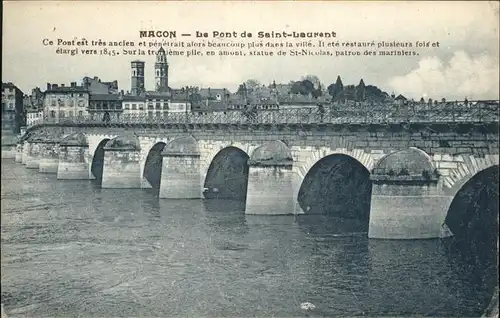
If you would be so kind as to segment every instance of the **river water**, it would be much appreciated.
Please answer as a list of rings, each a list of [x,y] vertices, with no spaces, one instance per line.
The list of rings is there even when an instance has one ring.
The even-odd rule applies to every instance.
[[[473,276],[469,267],[453,254],[442,240],[393,241],[371,240],[347,220],[326,220],[316,216],[297,218],[286,216],[247,216],[238,202],[205,200],[161,200],[150,190],[133,190],[103,189],[89,181],[57,181],[55,175],[44,175],[8,160],[2,160],[1,214],[2,302],[8,317],[25,316],[156,316],[160,317],[187,316],[267,317],[316,316],[479,316],[486,305],[480,284]],[[306,312],[299,305],[304,302],[315,304],[315,309]]]

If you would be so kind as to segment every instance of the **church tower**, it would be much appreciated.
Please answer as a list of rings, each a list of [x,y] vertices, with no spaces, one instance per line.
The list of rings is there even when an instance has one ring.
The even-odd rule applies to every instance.
[[[165,50],[161,47],[157,53],[155,67],[155,74],[156,92],[168,92],[169,88],[168,87],[168,64]]]
[[[131,72],[132,70],[131,79],[131,94],[134,95],[139,95],[145,91],[144,73],[145,63],[145,62],[137,60],[131,62]]]

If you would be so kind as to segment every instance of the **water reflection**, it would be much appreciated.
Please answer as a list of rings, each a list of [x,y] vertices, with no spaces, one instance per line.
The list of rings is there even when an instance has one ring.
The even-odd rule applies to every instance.
[[[316,306],[310,316],[478,316],[481,308],[481,291],[488,278],[474,279],[474,275],[485,273],[477,265],[489,263],[463,259],[440,240],[390,241],[368,240],[365,232],[355,221],[317,216],[267,216],[245,215],[242,202],[211,200],[176,200],[160,199],[147,189],[102,189],[87,181],[56,181],[55,176],[43,175],[18,165],[11,164],[2,168],[2,181],[9,180],[9,187],[2,182],[2,300],[8,315],[19,316],[221,316],[258,316],[303,317],[300,303],[311,302]]]
[[[205,209],[205,221],[208,227],[213,231],[221,234],[230,235],[243,235],[248,233],[248,227],[244,210],[245,208],[245,202],[236,200],[223,200],[213,199],[211,200],[203,200],[203,205]]]

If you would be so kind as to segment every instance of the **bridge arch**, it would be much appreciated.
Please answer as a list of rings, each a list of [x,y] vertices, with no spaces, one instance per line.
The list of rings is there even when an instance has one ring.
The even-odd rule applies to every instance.
[[[478,172],[473,176],[465,181],[456,184],[462,184],[454,196],[447,213],[445,223],[457,239],[461,240],[465,240],[472,235],[480,235],[492,239],[498,239],[498,205],[499,191],[498,187],[499,177],[499,165],[493,165]]]
[[[460,268],[460,274],[482,285],[480,304],[485,310],[491,299],[496,300],[498,307],[498,278],[499,206],[499,164],[478,171],[464,182],[459,182],[461,186],[451,201],[445,220],[447,226],[453,234],[453,249],[462,260],[465,267]]]
[[[360,162],[351,156],[341,153],[334,153],[326,156],[318,160],[307,172],[302,181],[298,194],[298,202],[304,213],[324,214],[336,217],[358,219],[368,226],[369,218],[372,184],[370,180],[370,171]]]
[[[102,180],[103,171],[104,165],[104,157],[105,153],[104,149],[107,144],[111,139],[109,138],[104,138],[99,142],[97,146],[93,152],[91,166],[91,173],[92,175],[95,179],[98,184],[101,184]]]
[[[215,198],[237,200],[245,200],[246,198],[248,183],[248,176],[249,170],[248,163],[249,155],[239,147],[233,145],[229,145],[219,150],[212,158],[208,167],[204,181],[203,188],[205,189],[204,194],[206,199]]]
[[[162,165],[163,159],[162,152],[167,143],[161,141],[156,143],[152,146],[148,152],[145,162],[144,166],[143,173],[144,178],[148,181],[152,188],[156,190],[160,188],[161,179]]]

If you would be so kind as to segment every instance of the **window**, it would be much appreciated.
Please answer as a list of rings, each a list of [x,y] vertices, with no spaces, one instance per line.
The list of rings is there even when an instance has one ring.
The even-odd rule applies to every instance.
[[[129,110],[130,108],[130,104],[126,103],[125,105],[124,103],[124,109]]]
[[[166,111],[164,111],[163,114],[164,117],[167,117],[168,116],[168,112]]]
[[[75,103],[73,99],[72,99],[69,101],[69,105],[70,107],[74,107],[74,105]]]
[[[68,115],[70,118],[73,117],[73,111],[69,111]]]
[[[51,101],[51,106],[56,106],[56,101],[57,100],[53,99]]]
[[[83,97],[84,96],[81,92],[80,94],[79,92],[78,97]]]
[[[151,110],[149,113],[148,111],[148,116],[149,118],[153,118],[153,113]]]
[[[50,117],[53,118],[57,117],[56,116],[56,112],[52,110],[50,113]]]
[[[161,112],[160,111],[156,111],[156,118],[161,118]]]
[[[107,102],[103,102],[103,109],[106,110],[108,109],[108,103]]]
[[[156,106],[156,109],[161,109],[161,103],[157,102],[155,106]]]
[[[132,104],[132,110],[136,110],[137,109],[137,105],[136,104]]]
[[[144,105],[145,104],[141,103],[139,105],[139,110],[144,110]]]
[[[78,114],[78,116],[83,117],[83,111],[79,111]]]
[[[59,117],[64,118],[65,117],[65,113],[62,109],[59,113]]]

